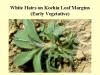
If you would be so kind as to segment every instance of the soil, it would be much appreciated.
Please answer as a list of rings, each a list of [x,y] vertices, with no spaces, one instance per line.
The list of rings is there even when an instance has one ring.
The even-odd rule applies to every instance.
[[[61,24],[62,25],[64,24],[66,27],[64,33],[69,32],[67,31],[72,30],[72,32],[77,32],[77,40],[79,40],[79,43],[77,51],[77,55],[75,56],[74,57],[74,66],[72,70],[68,65],[64,64],[63,67],[59,66],[59,69],[63,72],[91,72],[91,20],[89,19],[65,19],[61,20],[51,19],[46,20],[48,19],[35,19],[31,21],[35,22],[33,23],[36,25],[40,23],[41,24],[46,24],[47,26],[48,22],[49,22],[53,21]],[[23,73],[28,72],[32,72],[32,68],[31,65],[20,67],[16,67],[13,62],[17,54],[19,54],[22,50],[22,49],[16,46],[13,42],[14,38],[15,39],[14,35],[18,30],[23,29],[23,24],[21,19],[17,19],[17,20],[14,21],[16,22],[12,22],[12,20],[9,20],[9,72],[21,72]]]

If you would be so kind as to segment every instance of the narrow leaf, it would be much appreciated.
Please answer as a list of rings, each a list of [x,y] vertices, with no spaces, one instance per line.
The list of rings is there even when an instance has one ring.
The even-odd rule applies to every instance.
[[[48,29],[47,27],[48,31],[48,33],[50,33],[54,31],[55,27],[56,24],[54,22],[50,22],[48,25]]]
[[[60,41],[65,41],[67,39],[64,37],[60,37]]]
[[[69,60],[71,65],[72,63],[73,65],[73,61],[72,57],[65,53],[61,54],[59,54],[60,56]]]
[[[74,55],[76,54],[76,52],[70,49],[64,49],[63,48],[64,52]]]
[[[42,37],[47,37],[47,35],[46,35],[42,32],[38,35]]]
[[[74,39],[73,41],[76,45],[77,43],[78,45],[79,41]]]
[[[72,46],[75,50],[77,47],[74,43]]]
[[[75,33],[73,33],[71,38],[73,38],[71,39],[75,38],[77,35],[76,31]]]
[[[50,53],[47,60],[46,59],[46,64],[47,72],[61,72],[55,68],[51,66],[50,65],[51,60],[50,62],[51,57],[53,57],[52,53],[51,55]]]
[[[44,26],[43,24],[40,28],[41,31],[43,31],[45,27]]]
[[[31,50],[33,51],[23,52],[17,55],[14,61],[14,63],[16,66],[20,66],[25,64],[26,63],[30,60],[31,60],[33,56],[37,51],[38,50]]]
[[[64,48],[69,48],[72,44],[72,40],[71,38],[68,42],[68,45]]]
[[[47,27],[46,32],[51,41],[52,42],[53,42],[54,44],[55,40],[53,33],[55,28],[55,24],[56,23],[52,22],[48,24],[48,29]]]
[[[43,50],[40,50],[42,51],[38,51],[40,52],[34,56],[33,59],[33,65],[35,72],[42,72],[41,61],[41,57]]]
[[[67,41],[69,42],[71,39],[71,32],[73,31],[70,31],[67,35]]]
[[[18,46],[22,48],[32,49],[34,46],[28,41],[16,40],[14,40],[14,43]]]
[[[25,19],[23,21],[25,29],[25,30],[29,36],[35,40],[35,41],[42,42],[39,37],[35,29],[35,27],[31,20]]]

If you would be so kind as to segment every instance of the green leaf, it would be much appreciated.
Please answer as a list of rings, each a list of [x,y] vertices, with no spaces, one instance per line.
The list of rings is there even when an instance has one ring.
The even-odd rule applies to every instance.
[[[42,32],[38,35],[45,38],[45,37],[49,37]]]
[[[64,29],[64,26],[56,26],[54,31],[53,33],[57,38],[59,34],[60,35]]]
[[[66,41],[69,42],[71,41],[71,35],[72,31],[70,30],[67,35],[67,37]]]
[[[74,55],[76,54],[76,51],[74,51],[70,49],[64,49],[63,48],[64,52]]]
[[[33,56],[37,51],[38,50],[31,50],[33,51],[23,52],[17,55],[14,61],[14,63],[16,66],[20,66],[25,64],[26,63],[30,60],[31,60]]]
[[[52,72],[52,70],[50,68],[50,56],[46,61],[46,67],[48,72]]]
[[[59,70],[50,66],[51,72],[61,72]]]
[[[67,39],[64,37],[60,37],[60,41],[65,41]]]
[[[73,33],[71,38],[73,38],[71,39],[75,38],[77,35],[76,31],[75,33]]]
[[[57,53],[56,53],[52,55],[52,60],[50,61],[51,63],[52,68],[53,67],[57,66],[56,58],[57,59],[58,58],[59,60],[58,55]],[[56,68],[55,67],[55,69],[56,69]]]
[[[55,40],[53,33],[55,28],[55,23],[54,22],[50,22],[48,25],[48,27],[45,31],[49,38],[50,38],[51,42],[53,42],[54,44]]]
[[[80,41],[73,39],[75,40],[73,40],[75,44],[78,44],[79,42]]]
[[[31,49],[35,47],[28,41],[16,40],[14,40],[14,44],[15,44],[20,47],[23,48]]]
[[[14,24],[15,20],[16,19],[11,19]]]
[[[41,32],[42,31],[44,30],[44,26],[43,24],[40,28]]]
[[[75,50],[77,47],[74,43],[72,46]]]
[[[71,56],[65,53],[61,54],[59,54],[60,56],[69,60],[70,61],[70,65],[74,64],[73,63],[73,60]]]
[[[40,42],[41,43],[42,42],[39,37],[35,29],[35,27],[31,20],[25,19],[23,21],[25,29],[25,31],[26,31],[28,35],[36,41]]]
[[[72,44],[73,43],[71,38],[68,38],[70,39],[66,42],[68,42],[67,46],[65,46],[65,48],[69,48]]]
[[[41,62],[41,58],[42,52],[45,50],[42,50],[38,52],[33,58],[33,65],[35,72],[42,72]]]
[[[53,48],[57,48],[57,45],[55,44],[53,44]]]
[[[49,54],[48,59],[46,61],[46,66],[47,72],[61,72],[55,68],[51,66],[50,65],[51,60],[50,62],[51,57],[53,57],[53,55],[51,54]]]
[[[48,25],[48,29],[47,27],[48,31],[48,33],[53,33],[53,32],[55,28],[56,23],[52,22],[51,21]]]
[[[29,41],[30,41],[30,40],[27,34],[24,30],[22,30],[18,31],[15,35],[15,36],[18,40]]]

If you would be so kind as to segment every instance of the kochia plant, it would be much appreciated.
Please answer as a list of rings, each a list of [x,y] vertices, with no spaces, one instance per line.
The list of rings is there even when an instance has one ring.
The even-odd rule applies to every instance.
[[[61,26],[53,22],[49,23],[48,26],[44,25],[41,25],[40,27],[40,31],[38,32],[35,26],[32,22],[31,20],[25,19],[23,20],[24,28],[26,29],[18,31],[15,35],[16,39],[15,41],[14,39],[14,44],[15,44],[21,48],[27,49],[30,51],[23,52],[17,55],[14,61],[15,65],[17,66],[21,66],[28,62],[28,61],[32,60],[33,62],[34,73],[35,72],[60,72],[57,68],[57,62],[61,62],[63,58],[64,58],[69,61],[71,67],[73,64],[73,60],[72,55],[74,55],[77,53],[71,49],[75,48],[76,48],[76,47],[78,43],[79,42],[75,39],[76,35],[77,34],[72,34],[71,31],[65,35],[61,32],[64,30],[64,26]],[[42,67],[46,66],[45,67],[45,68]]]

